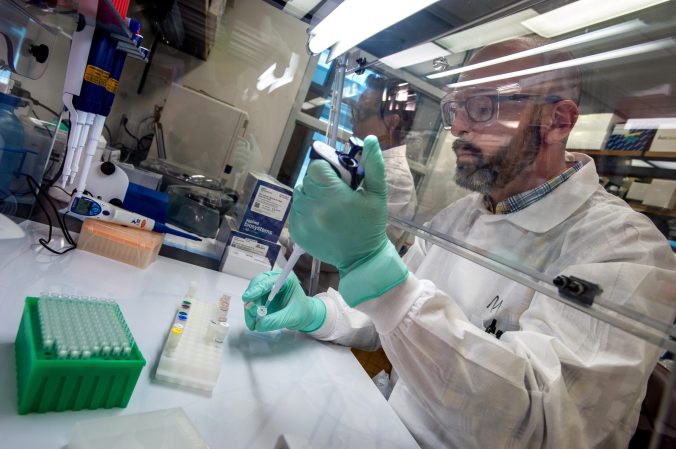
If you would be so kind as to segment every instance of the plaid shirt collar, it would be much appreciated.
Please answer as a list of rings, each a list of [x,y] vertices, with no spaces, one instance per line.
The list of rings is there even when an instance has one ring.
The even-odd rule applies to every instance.
[[[509,214],[523,209],[541,199],[560,185],[581,169],[584,164],[578,160],[575,164],[557,176],[544,183],[539,186],[527,191],[512,196],[500,202],[494,206],[489,196],[485,195],[483,201],[486,208],[490,211],[496,214]]]

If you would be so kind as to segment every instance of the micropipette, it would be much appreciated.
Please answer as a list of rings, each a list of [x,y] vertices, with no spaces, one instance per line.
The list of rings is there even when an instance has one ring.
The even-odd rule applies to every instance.
[[[294,243],[292,252],[287,262],[272,288],[264,305],[259,305],[257,309],[257,320],[267,315],[267,307],[272,300],[279,291],[298,260],[305,252],[301,247]]]
[[[349,138],[350,149],[349,153],[340,152],[322,142],[318,141],[313,142],[310,156],[311,160],[320,159],[327,161],[339,177],[354,190],[357,189],[363,180],[364,176],[363,168],[355,157],[363,151],[363,140],[356,138]],[[257,309],[257,316],[256,321],[267,315],[267,307],[272,300],[279,291],[298,260],[305,252],[301,247],[294,243],[293,250],[284,268],[280,274],[272,288],[264,305],[259,305]]]
[[[175,230],[162,223],[157,222],[147,217],[131,212],[85,194],[78,193],[74,196],[70,206],[69,211],[75,214],[103,221],[111,222],[144,230],[175,235],[200,242],[201,238],[179,231]]]

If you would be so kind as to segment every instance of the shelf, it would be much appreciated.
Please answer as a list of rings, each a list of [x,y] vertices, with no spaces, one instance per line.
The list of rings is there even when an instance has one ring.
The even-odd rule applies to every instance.
[[[674,152],[664,152],[658,151],[654,152],[648,151],[643,154],[644,159],[645,158],[660,159],[676,159],[676,151]]]
[[[652,151],[636,151],[614,150],[595,150],[567,149],[566,151],[586,154],[590,156],[603,156],[626,157],[652,159],[676,159],[676,151],[672,152]]]
[[[646,213],[654,215],[665,216],[676,218],[676,210],[672,210],[651,206],[646,206],[641,203],[633,201],[626,201],[634,210],[642,213]]]
[[[612,150],[593,150],[567,149],[567,151],[581,153],[586,154],[592,156],[609,156],[632,157],[642,157],[643,152],[641,151]]]

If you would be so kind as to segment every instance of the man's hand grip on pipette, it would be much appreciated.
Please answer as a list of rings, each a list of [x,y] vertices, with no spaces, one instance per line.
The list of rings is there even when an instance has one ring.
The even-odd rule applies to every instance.
[[[315,160],[311,162],[302,184],[295,189],[289,219],[289,232],[294,241],[310,255],[337,267],[340,273],[339,293],[351,307],[381,295],[405,281],[408,275],[408,269],[387,237],[386,230],[388,216],[387,205],[388,194],[383,155],[376,136],[369,136],[365,139],[361,162],[364,172],[363,186],[354,190],[338,177],[325,160]]]
[[[305,294],[295,274],[290,274],[277,294],[267,307],[267,316],[257,317],[257,307],[265,303],[272,288],[280,273],[279,271],[260,273],[252,279],[248,287],[242,296],[244,304],[245,320],[247,327],[251,330],[263,332],[286,328],[308,332],[316,331],[323,324],[326,317],[326,307],[324,302],[314,297],[310,297]]]

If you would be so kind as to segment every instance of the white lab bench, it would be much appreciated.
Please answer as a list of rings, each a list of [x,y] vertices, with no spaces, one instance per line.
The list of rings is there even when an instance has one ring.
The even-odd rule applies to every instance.
[[[288,434],[307,439],[312,448],[401,448],[418,447],[405,427],[347,348],[320,342],[298,332],[285,332],[276,340],[256,337],[246,330],[240,296],[248,284],[247,280],[161,257],[145,271],[80,250],[72,251],[62,256],[53,255],[37,244],[38,235],[44,235],[46,226],[24,221],[25,238],[17,240],[0,240],[0,304],[2,308],[0,334],[0,448],[61,449],[67,446],[74,424],[79,421],[177,407],[183,409],[211,448],[240,448],[273,449],[279,434]],[[40,292],[56,288],[65,293],[114,298],[119,304],[146,362],[128,406],[124,408],[38,413],[21,416],[17,415],[17,400],[14,343],[26,296],[39,296]],[[198,283],[197,299],[215,301],[224,293],[232,296],[230,315],[231,330],[225,345],[220,377],[211,397],[152,382],[152,373],[177,307],[192,280]]]

